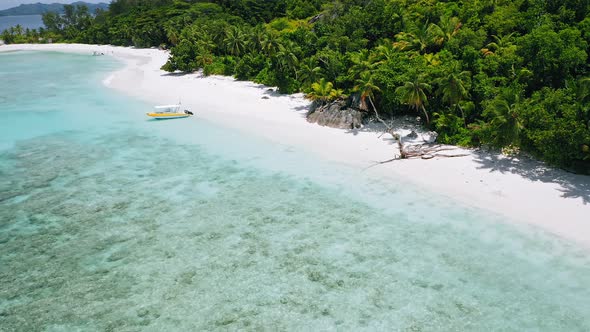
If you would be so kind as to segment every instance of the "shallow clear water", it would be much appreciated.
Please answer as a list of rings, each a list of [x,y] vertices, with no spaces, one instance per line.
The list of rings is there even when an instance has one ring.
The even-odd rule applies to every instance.
[[[503,223],[500,217],[467,208],[403,182],[386,184],[345,167],[320,161],[292,147],[277,145],[212,125],[198,118],[158,122],[145,120],[146,105],[103,88],[100,83],[109,71],[121,66],[108,58],[50,53],[14,53],[0,55],[0,247],[0,330],[39,331],[108,330],[116,331],[211,330],[367,330],[426,331],[589,331],[590,323],[590,261],[587,253],[540,231]]]

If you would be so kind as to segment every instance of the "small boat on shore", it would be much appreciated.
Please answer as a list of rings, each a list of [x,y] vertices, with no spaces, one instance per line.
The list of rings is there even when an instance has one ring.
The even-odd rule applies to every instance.
[[[157,119],[166,119],[185,118],[193,115],[193,113],[187,110],[182,111],[180,110],[181,106],[180,104],[175,104],[173,105],[167,105],[155,106],[155,111],[153,112],[145,113],[150,117]]]

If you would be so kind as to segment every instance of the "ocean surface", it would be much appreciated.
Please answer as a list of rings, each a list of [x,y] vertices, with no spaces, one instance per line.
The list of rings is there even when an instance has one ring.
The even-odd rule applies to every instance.
[[[20,15],[18,16],[0,16],[0,32],[4,31],[4,30],[16,25],[19,24],[25,29],[27,28],[32,29],[37,29],[44,26],[41,15]]]
[[[197,116],[184,120],[149,121],[144,114],[151,106],[105,88],[100,82],[122,65],[109,57],[51,53],[18,52],[0,55],[0,331],[210,331],[243,330],[466,331],[590,331],[590,260],[587,252],[543,232],[524,226],[516,226],[488,212],[471,209],[403,181],[387,183],[350,168],[315,159],[293,147],[274,144],[208,123]]]

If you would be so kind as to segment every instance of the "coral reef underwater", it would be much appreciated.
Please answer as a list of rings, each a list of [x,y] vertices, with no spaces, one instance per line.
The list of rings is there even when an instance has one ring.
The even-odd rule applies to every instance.
[[[14,148],[0,152],[0,329],[4,331],[79,330],[123,331],[200,330],[320,330],[324,329],[426,331],[455,330],[509,330],[515,327],[525,329],[582,331],[590,329],[590,267],[588,257],[554,238],[536,233],[522,233],[500,223],[482,221],[480,216],[459,211],[441,212],[438,221],[418,220],[403,209],[396,213],[377,209],[360,200],[356,200],[335,189],[279,172],[266,172],[211,153],[198,146],[150,140],[140,133],[114,131],[88,138],[87,133],[70,131],[20,141]]]

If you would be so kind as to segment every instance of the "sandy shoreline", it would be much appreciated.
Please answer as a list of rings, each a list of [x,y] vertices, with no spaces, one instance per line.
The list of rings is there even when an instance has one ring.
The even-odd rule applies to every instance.
[[[323,158],[363,169],[376,161],[390,159],[395,151],[390,140],[379,138],[379,133],[363,129],[355,131],[327,128],[308,123],[304,118],[309,103],[300,95],[279,96],[260,85],[249,82],[239,82],[227,77],[202,77],[197,74],[183,75],[172,75],[159,70],[169,56],[166,52],[153,49],[137,49],[107,46],[54,44],[50,45],[9,45],[0,47],[0,52],[24,50],[75,52],[91,55],[95,50],[124,61],[127,66],[106,78],[103,83],[126,94],[154,104],[167,104],[182,99],[182,103],[196,112],[198,116],[227,127],[262,137],[278,143],[297,147],[313,153]],[[590,249],[590,177],[571,174],[563,171],[550,169],[535,161],[507,158],[493,154],[474,151],[471,156],[459,158],[425,160],[404,160],[372,168],[366,171],[383,177],[404,178],[431,190],[472,206],[489,210],[505,215],[514,220],[538,226],[548,231],[577,243]]]

